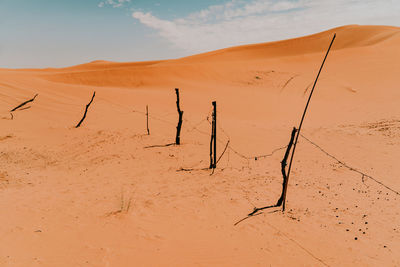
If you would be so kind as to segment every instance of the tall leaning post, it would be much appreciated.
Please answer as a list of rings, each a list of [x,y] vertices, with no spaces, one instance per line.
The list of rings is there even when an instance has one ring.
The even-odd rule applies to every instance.
[[[286,204],[287,189],[292,166],[297,145],[298,141],[301,131],[302,127],[310,102],[311,99],[317,83],[323,68],[331,49],[334,42],[336,38],[336,33],[335,33],[331,41],[322,63],[312,88],[308,99],[305,107],[298,129],[297,127],[297,132],[294,143],[293,144],[293,149],[292,151],[288,169],[287,174],[283,197],[282,210],[284,213]]]
[[[175,90],[177,98],[176,105],[177,103],[177,109],[179,117],[177,128],[175,144],[178,145],[180,145],[180,136],[182,125],[183,112],[180,108],[180,103],[179,90],[177,87]]]

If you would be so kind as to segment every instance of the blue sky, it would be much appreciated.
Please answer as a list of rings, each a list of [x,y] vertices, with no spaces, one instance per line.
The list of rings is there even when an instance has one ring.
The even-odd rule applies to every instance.
[[[134,61],[174,58],[236,45],[271,41],[300,36],[347,24],[371,24],[400,26],[400,0],[209,0],[196,1],[182,0],[0,0],[0,67],[18,68],[33,67],[58,67],[74,65],[95,60]]]

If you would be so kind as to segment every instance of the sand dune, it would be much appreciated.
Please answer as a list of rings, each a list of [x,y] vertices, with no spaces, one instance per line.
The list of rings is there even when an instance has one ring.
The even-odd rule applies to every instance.
[[[0,194],[1,222],[0,266],[308,266],[399,266],[400,232],[399,183],[400,171],[397,162],[400,146],[399,71],[400,53],[400,27],[351,25],[300,38],[276,42],[235,47],[174,60],[122,63],[99,61],[64,68],[0,70],[0,128]],[[279,196],[282,180],[280,165],[284,151],[270,152],[287,145],[292,127],[297,126],[313,81],[334,32],[338,36],[317,86],[298,146],[288,193],[287,212],[265,212],[233,226],[256,207],[273,204]],[[201,169],[209,165],[210,125],[207,120],[213,99],[218,103],[218,154],[229,140],[230,146],[213,175]],[[174,90],[178,86],[181,90],[181,102],[184,113],[182,145],[147,149],[143,147],[171,143],[174,139],[177,116]],[[75,129],[94,90],[96,97],[81,128]],[[146,135],[144,111],[147,104],[150,108],[150,136]],[[36,95],[37,99],[11,115],[9,110]],[[347,168],[328,155],[334,156],[354,170]],[[360,175],[355,169],[370,176]]]
[[[267,61],[300,56],[302,65],[305,57],[313,57],[313,54],[324,52],[334,32],[339,36],[332,50],[346,50],[350,53],[354,49],[373,47],[383,45],[387,48],[391,48],[393,53],[398,53],[396,45],[400,37],[398,28],[394,27],[364,26],[345,26],[310,36],[277,42],[236,47],[175,60],[155,61],[132,63],[116,63],[104,61],[97,61],[90,63],[62,69],[46,69],[40,77],[54,82],[91,85],[95,86],[126,87],[161,86],[186,80],[190,82],[199,80],[214,82],[219,81],[225,84],[230,81],[231,72],[242,72],[251,68],[250,64],[258,65]],[[245,63],[231,64],[232,61],[244,61]],[[371,53],[367,49],[365,53]]]

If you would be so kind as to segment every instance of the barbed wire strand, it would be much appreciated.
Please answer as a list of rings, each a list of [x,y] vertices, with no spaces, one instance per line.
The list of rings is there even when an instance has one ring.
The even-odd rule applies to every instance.
[[[302,134],[301,133],[301,137],[324,153],[324,154],[333,159],[343,166],[351,171],[355,172],[361,175],[362,175],[362,180],[364,180],[364,177],[368,178],[373,181],[389,190],[394,193],[398,195],[400,195],[400,192],[397,191],[386,185],[382,182],[375,178],[367,174],[362,172],[355,168],[351,166],[350,166],[342,160],[340,160],[336,157],[325,150],[320,146],[306,137]]]

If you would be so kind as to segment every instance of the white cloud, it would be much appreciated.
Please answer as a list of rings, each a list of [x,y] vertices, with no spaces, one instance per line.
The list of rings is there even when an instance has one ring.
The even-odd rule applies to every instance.
[[[138,20],[143,24],[155,30],[162,37],[176,47],[183,49],[188,52],[199,52],[242,44],[263,42],[277,40],[299,36],[328,29],[334,27],[349,24],[383,24],[400,26],[400,1],[396,0],[279,0],[254,0],[248,1],[232,0],[224,4],[211,6],[206,9],[172,20],[161,19],[148,12],[137,11],[133,12],[132,17]]]
[[[131,1],[132,0],[107,0],[100,2],[98,5],[99,8],[103,7],[107,5],[114,7],[112,8],[117,8],[125,6],[123,5],[125,4]]]

